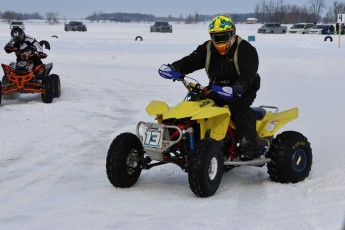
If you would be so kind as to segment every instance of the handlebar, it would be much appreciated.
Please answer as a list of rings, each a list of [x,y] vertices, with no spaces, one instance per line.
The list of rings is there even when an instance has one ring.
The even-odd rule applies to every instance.
[[[187,76],[181,73],[176,71],[174,67],[170,65],[163,65],[159,68],[158,72],[161,77],[175,81],[181,81],[185,87],[186,87],[189,92],[187,96],[195,96],[200,99],[200,98],[204,98],[210,94],[210,93],[215,94],[225,100],[231,100],[233,97],[233,89],[231,86],[225,85],[212,85],[209,87],[205,87],[201,86],[197,80]],[[186,79],[190,79],[194,81],[194,82],[187,81]]]
[[[22,52],[24,53],[17,51],[15,51],[15,53],[18,57],[19,55],[22,60],[27,60],[32,57],[37,57],[41,59],[43,59],[47,57],[47,55],[43,53],[42,54],[40,53]]]
[[[9,52],[13,52],[17,55],[15,56],[21,56],[19,57],[23,60],[26,60],[34,56],[38,57],[39,58],[43,59],[47,57],[47,54],[43,53],[33,53],[33,51],[29,49],[19,50],[17,48],[10,46],[5,46],[5,50],[9,53]]]
[[[191,78],[187,76],[184,78],[189,78],[195,81],[195,84],[194,82],[190,82],[184,79],[180,80],[186,88],[189,91],[195,93],[207,93],[211,90],[208,87],[200,85],[196,80]]]
[[[186,94],[185,100],[195,101],[198,100],[202,100],[210,97],[210,95],[211,91],[209,87],[200,85],[198,81],[190,77],[186,76],[185,75],[184,79],[180,79],[175,81],[180,81],[185,87],[188,91],[187,96]],[[193,80],[193,82],[191,81],[189,80]]]

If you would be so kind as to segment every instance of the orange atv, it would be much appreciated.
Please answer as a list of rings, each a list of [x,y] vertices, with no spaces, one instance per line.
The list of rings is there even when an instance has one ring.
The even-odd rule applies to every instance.
[[[17,62],[10,63],[10,65],[2,64],[4,75],[0,84],[0,105],[2,97],[8,99],[16,93],[41,93],[41,98],[44,103],[51,103],[54,97],[59,97],[61,93],[60,79],[58,75],[54,74],[49,74],[53,66],[53,63],[43,64],[34,67],[33,61],[29,58],[37,54],[32,54],[30,50],[25,52],[21,52],[21,60]]]

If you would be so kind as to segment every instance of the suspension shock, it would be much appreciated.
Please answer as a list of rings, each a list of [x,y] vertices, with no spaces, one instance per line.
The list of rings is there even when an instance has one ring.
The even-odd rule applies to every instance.
[[[189,135],[188,134],[189,144],[189,148],[191,151],[195,149],[195,144],[194,131],[192,127],[187,128],[189,129],[183,131],[184,134],[188,133]]]

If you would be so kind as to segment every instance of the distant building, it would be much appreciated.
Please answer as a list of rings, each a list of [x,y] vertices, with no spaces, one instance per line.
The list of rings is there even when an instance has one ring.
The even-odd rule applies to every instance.
[[[257,19],[255,18],[247,18],[246,20],[246,24],[257,24]]]

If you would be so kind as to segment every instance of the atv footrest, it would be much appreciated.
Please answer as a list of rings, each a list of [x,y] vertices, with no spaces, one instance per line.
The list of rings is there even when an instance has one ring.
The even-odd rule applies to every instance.
[[[254,166],[263,165],[268,163],[271,162],[271,159],[267,158],[258,158],[248,161],[243,161],[235,159],[235,160],[230,161],[228,160],[224,161],[224,165],[229,166]]]

